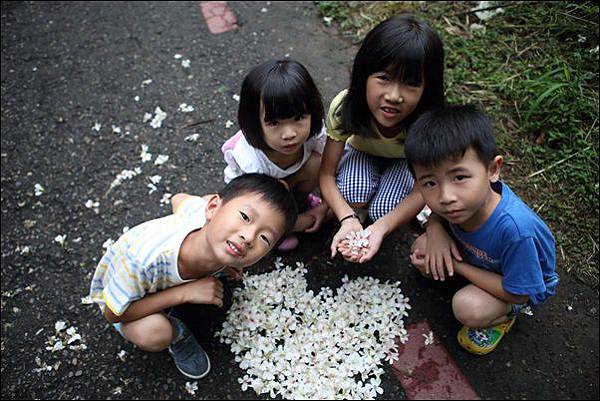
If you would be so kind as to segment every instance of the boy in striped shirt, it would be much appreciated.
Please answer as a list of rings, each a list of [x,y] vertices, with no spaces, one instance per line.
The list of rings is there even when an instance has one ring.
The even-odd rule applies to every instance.
[[[106,319],[113,324],[123,337],[145,351],[158,352],[168,348],[178,369],[186,376],[196,379],[204,377],[210,370],[210,362],[205,352],[182,321],[167,313],[173,307],[184,304],[201,304],[223,306],[223,285],[214,275],[226,267],[230,275],[241,276],[244,267],[254,264],[269,252],[285,234],[291,230],[297,217],[297,209],[292,195],[280,180],[261,174],[247,174],[232,180],[220,193],[201,197],[178,193],[171,199],[174,214],[143,223],[127,231],[107,251],[97,266],[90,288],[92,298],[99,306]]]

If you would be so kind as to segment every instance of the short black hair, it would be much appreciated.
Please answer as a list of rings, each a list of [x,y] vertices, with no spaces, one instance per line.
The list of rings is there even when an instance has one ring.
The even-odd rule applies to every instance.
[[[405,144],[405,154],[410,167],[414,175],[414,166],[419,165],[427,168],[437,166],[442,162],[450,158],[461,158],[469,148],[473,149],[482,163],[487,167],[498,154],[498,148],[495,139],[491,121],[481,109],[473,105],[450,105],[440,109],[431,111],[424,114],[411,125]]]
[[[235,198],[239,197],[245,194],[254,193],[258,194],[266,201],[283,214],[285,218],[284,235],[290,232],[293,228],[297,219],[298,213],[296,202],[292,194],[284,184],[279,180],[273,177],[263,174],[255,173],[240,175],[232,180],[218,193],[224,204]]]
[[[260,108],[261,100],[264,106],[265,121],[271,121],[292,118],[310,114],[311,118],[310,137],[321,131],[323,125],[324,109],[320,93],[308,71],[301,63],[291,59],[267,61],[253,68],[246,76],[242,84],[238,114],[238,123],[247,140],[253,147],[263,150],[269,150],[269,146],[265,142],[260,120]]]
[[[380,23],[367,34],[354,60],[349,89],[339,111],[341,118],[341,131],[347,134],[352,134],[368,137],[378,137],[372,127],[371,118],[364,118],[371,115],[366,98],[366,83],[370,75],[378,72],[387,71],[396,80],[415,86],[425,83],[423,93],[415,110],[402,123],[407,128],[424,111],[443,106],[445,102],[444,87],[444,51],[443,44],[437,33],[426,23],[418,20],[413,15],[401,14],[392,17]]]

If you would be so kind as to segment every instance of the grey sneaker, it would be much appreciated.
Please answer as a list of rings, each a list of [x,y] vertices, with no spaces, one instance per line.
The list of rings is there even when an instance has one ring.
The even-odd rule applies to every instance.
[[[210,361],[206,353],[191,333],[183,323],[177,319],[170,317],[171,320],[183,327],[183,335],[170,345],[168,349],[179,371],[186,376],[193,379],[199,379],[205,377],[210,371]]]

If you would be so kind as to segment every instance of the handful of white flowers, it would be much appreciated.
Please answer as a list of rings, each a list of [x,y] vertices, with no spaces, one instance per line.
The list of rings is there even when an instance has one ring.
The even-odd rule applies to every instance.
[[[366,251],[369,246],[368,236],[372,233],[367,229],[356,232],[352,231],[351,233],[346,236],[348,243],[349,248],[352,255],[358,255]]]

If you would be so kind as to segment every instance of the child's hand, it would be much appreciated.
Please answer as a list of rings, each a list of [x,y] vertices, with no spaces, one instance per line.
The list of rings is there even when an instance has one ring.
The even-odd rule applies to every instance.
[[[320,228],[326,217],[329,209],[326,203],[321,203],[321,204],[312,209],[309,210],[305,213],[314,217],[314,222],[311,226],[304,230],[307,233],[312,233],[317,232]]]
[[[213,277],[209,277],[190,282],[183,285],[185,287],[184,300],[185,303],[203,304],[213,304],[222,307],[223,305],[223,285],[220,280]]]
[[[349,241],[345,239],[338,244],[338,250],[344,259],[349,262],[355,263],[359,262],[360,258],[367,252],[367,248],[360,248],[357,254],[353,254],[351,248]]]
[[[434,224],[429,224],[427,228],[427,238],[425,252],[425,257],[426,273],[431,273],[434,279],[443,281],[445,279],[444,270],[446,269],[450,277],[454,275],[453,257],[462,262],[462,258],[455,243],[440,223]]]
[[[369,237],[368,235],[369,244],[364,253],[360,256],[359,263],[365,263],[373,258],[380,248],[383,241],[386,235],[386,231],[381,225],[376,222],[370,226],[365,230],[370,232]]]
[[[314,226],[316,219],[315,217],[307,212],[306,212],[299,214],[294,227],[293,230],[295,232],[302,232]]]
[[[411,264],[419,270],[421,271],[421,273],[427,276],[431,276],[430,275],[427,271],[425,263],[425,252],[422,251],[418,249],[417,249],[410,253],[410,260]]]
[[[333,238],[330,248],[332,253],[330,254],[333,259],[338,252],[338,248],[342,241],[346,240],[346,236],[350,234],[352,231],[356,232],[360,232],[363,228],[358,219],[356,218],[350,218],[343,221],[341,227]]]

